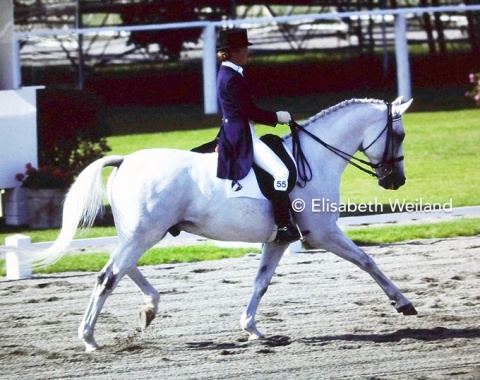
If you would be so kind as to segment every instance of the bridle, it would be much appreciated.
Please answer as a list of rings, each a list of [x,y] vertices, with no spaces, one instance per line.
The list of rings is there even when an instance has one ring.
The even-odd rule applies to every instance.
[[[386,133],[386,141],[382,159],[379,163],[373,164],[368,161],[355,157],[325,142],[294,121],[293,119],[289,125],[291,129],[292,143],[292,152],[297,164],[299,179],[304,183],[296,182],[302,189],[312,178],[312,170],[304,154],[300,143],[299,136],[300,131],[306,134],[324,147],[345,160],[350,164],[362,171],[381,180],[389,176],[394,172],[396,163],[404,160],[404,156],[388,158],[390,151],[393,155],[394,145],[394,139],[393,122],[401,119],[401,116],[393,118],[392,111],[392,105],[388,102],[384,102],[387,106],[387,121],[386,125],[376,138],[366,147],[358,150],[364,152],[376,143],[383,134]],[[372,170],[366,168],[360,165],[369,166]]]

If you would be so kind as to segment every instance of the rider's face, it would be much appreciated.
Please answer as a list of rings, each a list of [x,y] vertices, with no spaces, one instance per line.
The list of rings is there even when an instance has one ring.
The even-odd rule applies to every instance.
[[[247,62],[248,52],[248,48],[246,45],[245,47],[241,47],[237,48],[231,50],[230,55],[230,61],[240,66],[244,66]]]

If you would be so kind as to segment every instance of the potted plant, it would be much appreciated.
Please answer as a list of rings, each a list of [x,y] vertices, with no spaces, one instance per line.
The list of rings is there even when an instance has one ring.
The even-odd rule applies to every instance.
[[[25,173],[18,173],[15,177],[18,181],[22,182],[22,186],[25,190],[29,224],[29,228],[43,229],[60,227],[62,222],[62,203],[67,190],[72,183],[73,177],[70,173],[66,172],[54,167],[48,166],[44,166],[37,169],[28,162]]]

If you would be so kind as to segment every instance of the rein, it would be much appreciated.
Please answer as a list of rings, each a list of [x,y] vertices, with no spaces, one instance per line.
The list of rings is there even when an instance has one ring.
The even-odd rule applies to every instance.
[[[386,131],[387,133],[386,143],[381,163],[373,164],[368,161],[355,157],[327,143],[316,136],[293,120],[289,124],[291,129],[292,143],[292,153],[297,163],[299,179],[305,183],[296,182],[302,189],[312,178],[313,174],[309,163],[306,158],[300,143],[299,135],[299,131],[302,131],[331,152],[347,161],[350,164],[362,171],[376,178],[382,179],[392,173],[394,163],[404,160],[404,156],[402,156],[388,160],[388,153],[393,147],[393,126],[392,105],[386,101],[388,113],[387,123],[385,127],[375,139],[365,148],[360,149],[361,152],[364,152],[372,146]],[[372,169],[384,168],[385,174],[381,177],[374,171],[365,168],[361,165],[369,166]]]

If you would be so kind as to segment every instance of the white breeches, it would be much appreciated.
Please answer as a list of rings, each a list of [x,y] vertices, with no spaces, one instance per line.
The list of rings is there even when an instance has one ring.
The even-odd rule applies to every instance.
[[[289,171],[275,153],[264,143],[259,139],[255,132],[253,125],[250,123],[253,146],[254,158],[254,163],[269,173],[274,177],[274,186],[275,190],[286,191],[288,186],[288,181]]]

